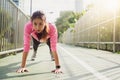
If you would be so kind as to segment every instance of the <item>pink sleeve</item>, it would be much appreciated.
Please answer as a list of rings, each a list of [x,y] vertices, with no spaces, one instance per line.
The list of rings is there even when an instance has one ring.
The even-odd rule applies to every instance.
[[[56,51],[57,39],[58,36],[56,26],[50,25],[50,43],[51,49],[52,51]]]
[[[29,52],[30,46],[30,38],[31,40],[30,35],[32,30],[31,27],[30,23],[27,23],[24,28],[24,52]]]

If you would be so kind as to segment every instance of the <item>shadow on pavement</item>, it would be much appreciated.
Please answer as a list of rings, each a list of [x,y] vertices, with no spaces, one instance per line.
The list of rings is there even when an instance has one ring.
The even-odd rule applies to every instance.
[[[43,72],[43,73],[34,73],[34,74],[23,74],[23,75],[19,75],[20,73],[16,73],[16,71],[20,66],[21,65],[21,62],[16,62],[16,63],[9,64],[4,66],[0,66],[0,80],[2,79],[14,78],[14,77],[23,77],[23,76],[37,75],[37,74],[45,74],[45,73],[50,73],[50,72]],[[32,63],[27,64],[27,67],[33,66],[31,66],[45,61],[37,61],[37,62],[35,62],[33,61]],[[11,76],[8,76],[8,74],[11,74]],[[12,76],[12,75],[15,75],[15,76]],[[34,62],[34,63],[33,62]]]

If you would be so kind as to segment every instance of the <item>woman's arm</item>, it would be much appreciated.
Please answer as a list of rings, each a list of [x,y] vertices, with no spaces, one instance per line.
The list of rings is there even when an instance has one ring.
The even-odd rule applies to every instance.
[[[50,27],[50,44],[52,53],[55,59],[55,63],[57,67],[59,65],[59,61],[57,51],[57,47],[56,49],[57,45],[57,38],[58,34],[57,36],[57,31],[56,27],[51,24],[49,25]]]
[[[57,51],[52,51],[53,56],[55,59],[56,69],[51,72],[58,73],[62,73],[61,68],[60,70],[61,67],[59,63],[59,59],[58,56]]]
[[[55,59],[55,61],[56,69],[51,72],[60,73],[62,73],[61,69],[60,71],[60,66],[59,59],[57,51],[57,40],[58,36],[56,27],[50,24],[50,44],[53,56]]]
[[[26,66],[26,61],[28,54],[28,52],[23,52],[22,59],[21,67],[15,72],[20,73],[27,72],[29,71],[25,68]]]
[[[55,58],[55,62],[56,66],[60,66],[58,56],[57,51],[52,51],[53,57]]]
[[[21,68],[25,68],[26,64],[26,60],[28,55],[28,52],[23,52],[22,59],[22,61]]]
[[[21,66],[16,72],[20,73],[23,72],[27,72],[29,71],[25,68],[26,64],[26,61],[30,47],[30,41],[31,27],[31,23],[30,22],[26,24],[24,28],[24,50],[22,56],[22,61]]]

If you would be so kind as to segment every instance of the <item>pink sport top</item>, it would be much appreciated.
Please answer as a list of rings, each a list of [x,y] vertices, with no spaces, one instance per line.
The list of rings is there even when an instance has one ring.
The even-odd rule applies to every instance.
[[[29,52],[30,46],[31,34],[37,41],[37,36],[38,35],[34,34],[33,25],[32,27],[32,23],[30,20],[29,22],[25,24],[24,29],[24,52]],[[50,23],[49,22],[49,27],[50,31],[49,29],[49,35],[48,35],[50,39],[50,42],[51,50],[54,51],[56,50],[57,40],[57,35],[58,37],[57,32],[56,26],[55,26]]]

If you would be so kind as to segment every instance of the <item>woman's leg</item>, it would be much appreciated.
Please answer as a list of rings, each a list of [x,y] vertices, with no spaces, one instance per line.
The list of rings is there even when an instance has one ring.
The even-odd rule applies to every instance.
[[[50,38],[47,40],[47,44],[49,48],[50,52],[50,55],[53,62],[54,60],[54,58],[51,51],[50,42]]]
[[[34,61],[36,57],[38,47],[40,43],[41,42],[39,42],[35,39],[32,37],[33,43],[33,54],[31,60]]]

